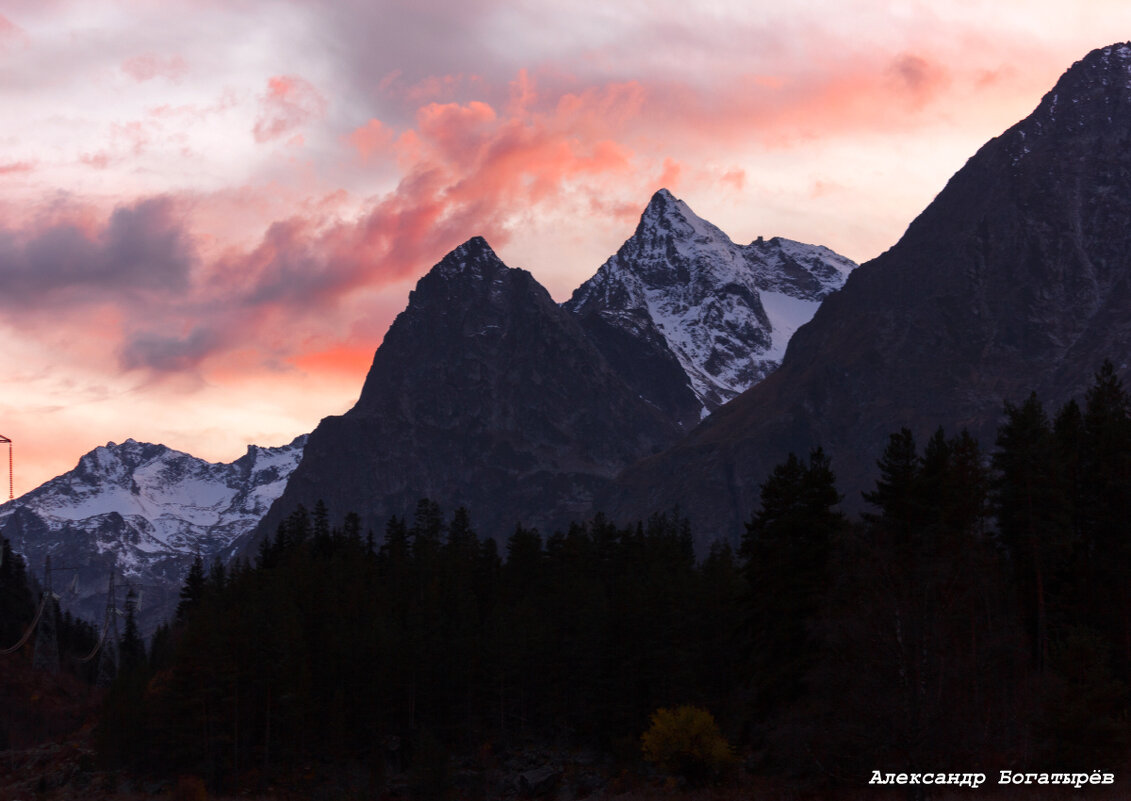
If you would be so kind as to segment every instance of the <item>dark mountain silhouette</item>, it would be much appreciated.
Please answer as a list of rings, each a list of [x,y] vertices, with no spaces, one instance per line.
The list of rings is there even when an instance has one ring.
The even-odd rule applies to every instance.
[[[874,464],[890,432],[907,425],[922,440],[941,423],[953,432],[967,426],[990,450],[1005,400],[1021,401],[1034,389],[1050,407],[1082,392],[1105,357],[1127,376],[1131,339],[1131,44],[1098,49],[1071,67],[1030,116],[980,148],[891,249],[853,272],[841,291],[831,296],[791,341],[780,370],[720,410],[674,448],[627,471],[604,502],[618,516],[627,518],[679,501],[701,532],[734,538],[755,507],[760,483],[791,451],[803,454],[820,443],[829,451],[849,508],[861,507],[860,492],[875,480]]]
[[[574,315],[559,307],[528,272],[504,266],[485,241],[477,236],[450,253],[417,283],[406,308],[395,320],[376,354],[357,405],[343,416],[325,418],[310,436],[303,459],[260,531],[273,533],[280,519],[302,503],[310,510],[321,499],[339,517],[352,510],[380,533],[388,516],[410,513],[420,497],[429,497],[449,510],[466,505],[481,532],[505,540],[517,522],[548,528],[586,515],[596,492],[629,464],[674,442],[679,428],[629,388],[586,337]]]

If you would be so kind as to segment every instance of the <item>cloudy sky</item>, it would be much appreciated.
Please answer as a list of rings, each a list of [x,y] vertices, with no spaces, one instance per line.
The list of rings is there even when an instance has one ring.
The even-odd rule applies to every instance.
[[[887,249],[976,148],[1030,112],[1063,71],[1090,50],[1131,36],[1131,5],[1122,0],[1032,1],[734,0],[589,2],[585,0],[210,0],[1,0],[0,9],[0,432],[16,441],[16,494],[74,466],[82,452],[111,440],[152,440],[214,460],[237,459],[248,443],[281,444],[353,404],[376,346],[418,277],[459,242],[483,234],[509,265],[527,268],[561,301],[628,238],[652,192],[664,185],[739,242],[774,234],[824,245],[861,262]]]

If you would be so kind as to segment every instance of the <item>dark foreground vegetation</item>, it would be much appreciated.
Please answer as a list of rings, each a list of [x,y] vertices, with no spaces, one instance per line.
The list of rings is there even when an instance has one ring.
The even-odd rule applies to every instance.
[[[193,565],[176,618],[146,649],[126,637],[121,648],[121,673],[106,695],[95,733],[99,764],[141,776],[197,776],[214,793],[302,780],[325,786],[349,780],[351,797],[500,797],[496,776],[534,754],[563,754],[550,784],[598,772],[568,790],[581,798],[643,767],[691,789],[724,780],[862,793],[873,773],[986,773],[991,778],[979,794],[992,798],[998,770],[1049,772],[1104,770],[1125,783],[1131,703],[1123,678],[1131,674],[1131,399],[1106,363],[1080,406],[1072,401],[1050,418],[1036,396],[1007,407],[994,448],[987,454],[969,434],[937,432],[920,448],[906,429],[891,435],[864,519],[851,522],[839,512],[835,479],[822,450],[784,461],[765,482],[739,552],[721,543],[697,564],[688,522],[675,510],[625,528],[600,517],[547,536],[519,525],[503,548],[476,535],[470,515],[422,500],[407,519],[392,518],[379,538],[350,516],[335,528],[325,507],[294,512],[262,548],[254,565]],[[0,586],[5,604],[29,601]]]

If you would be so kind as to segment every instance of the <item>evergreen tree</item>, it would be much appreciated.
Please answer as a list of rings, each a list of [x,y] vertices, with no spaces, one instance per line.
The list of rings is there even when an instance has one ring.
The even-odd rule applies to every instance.
[[[126,607],[124,628],[119,648],[120,672],[131,672],[144,669],[146,665],[146,654],[144,642],[141,637],[136,620],[136,616],[139,598],[137,593],[131,585],[127,592],[125,605]]]
[[[890,435],[888,443],[877,465],[880,471],[880,476],[873,491],[863,493],[864,500],[879,510],[879,514],[869,513],[864,515],[864,519],[872,524],[881,526],[895,537],[897,541],[905,543],[909,541],[914,532],[920,531],[926,515],[923,505],[924,496],[921,490],[922,466],[912,432],[905,427]],[[936,453],[932,457],[936,459],[941,455]]]
[[[1111,362],[1105,360],[1086,395],[1082,423],[1080,547],[1084,571],[1087,624],[1093,626],[1116,645],[1116,675],[1125,675],[1131,668],[1131,590],[1128,586],[1128,577],[1131,573],[1131,540],[1128,527],[1131,516],[1131,401]]]
[[[19,640],[35,612],[36,604],[29,586],[25,564],[23,558],[13,552],[7,539],[0,537],[0,639],[0,648],[7,648]]]
[[[747,619],[752,658],[756,713],[761,717],[781,711],[799,699],[817,651],[811,630],[828,582],[828,560],[831,541],[847,522],[835,507],[840,499],[827,455],[818,447],[804,464],[794,453],[776,467],[761,488],[761,507],[747,525],[742,547],[749,600]]]
[[[194,558],[179,595],[180,599],[175,614],[176,623],[182,624],[199,608],[205,592],[206,580],[203,559],[198,552]]]
[[[361,517],[355,512],[349,512],[344,519],[343,524],[343,535],[351,541],[360,542],[361,538]],[[370,544],[372,539],[370,531]]]
[[[1056,456],[1056,448],[1051,425],[1034,392],[1021,406],[1005,405],[1006,422],[999,429],[993,463],[997,473],[995,496],[998,525],[1003,542],[1010,551],[1016,566],[1016,578],[1031,640],[1034,664],[1040,671],[1047,664],[1049,653],[1049,607],[1059,588],[1061,571],[1070,551],[1071,516],[1068,511],[1064,481]]]
[[[316,503],[313,514],[312,533],[315,551],[323,555],[328,554],[331,548],[331,531],[328,508],[321,498]]]

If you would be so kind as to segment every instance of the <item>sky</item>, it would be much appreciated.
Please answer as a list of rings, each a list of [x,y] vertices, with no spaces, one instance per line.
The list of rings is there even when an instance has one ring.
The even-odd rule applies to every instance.
[[[238,459],[248,444],[281,445],[355,403],[374,351],[417,280],[449,250],[482,234],[509,266],[526,268],[561,302],[630,236],[652,193],[665,186],[736,241],[779,235],[829,247],[861,263],[886,250],[979,146],[1031,112],[1062,72],[1092,49],[1131,38],[1131,5],[1121,0],[822,1],[526,0],[0,0],[0,398],[0,433],[14,441],[16,495],[74,467],[82,453],[109,441],[150,440],[217,462]]]

